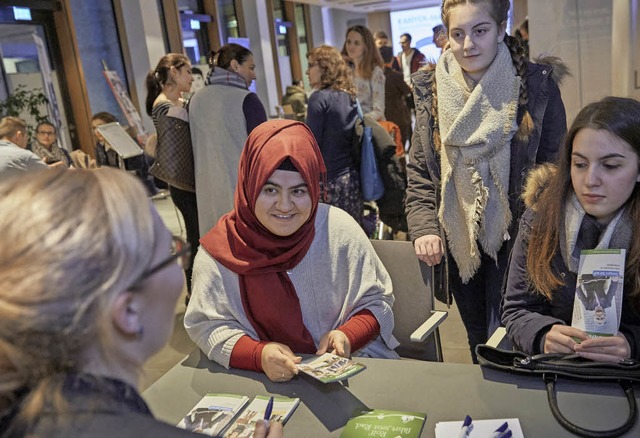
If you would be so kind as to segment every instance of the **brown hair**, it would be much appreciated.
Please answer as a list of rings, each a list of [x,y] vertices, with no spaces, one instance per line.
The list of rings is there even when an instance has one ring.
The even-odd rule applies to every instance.
[[[350,32],[355,32],[360,34],[363,38],[364,52],[362,61],[359,65],[355,65],[355,72],[356,76],[361,77],[368,80],[371,79],[373,72],[376,66],[382,68],[384,67],[384,63],[378,49],[375,44],[373,36],[371,32],[367,27],[360,25],[354,25],[347,29],[345,36],[345,42],[341,52],[343,56],[348,57],[346,46],[346,38]]]
[[[533,120],[527,108],[529,100],[527,82],[527,58],[525,57],[523,49],[516,38],[505,34],[504,41],[510,52],[513,64],[521,81],[519,93],[518,105],[524,109],[524,113],[515,136],[516,140],[527,141],[534,127]],[[509,0],[443,0],[441,8],[441,16],[442,22],[447,29],[449,28],[449,15],[451,10],[455,7],[466,4],[485,4],[490,15],[498,26],[507,21],[510,4]],[[437,123],[438,118],[437,99],[437,86],[434,74],[432,84],[433,103],[431,111],[434,118],[434,128],[433,137],[435,150],[441,150],[441,141],[439,129]],[[433,68],[428,65],[424,68]]]
[[[330,88],[346,92],[353,96],[357,94],[352,78],[352,72],[345,62],[341,54],[336,48],[327,45],[323,45],[313,49],[306,55],[310,63],[315,62],[321,70],[321,82],[320,89]]]
[[[95,170],[77,170],[50,169],[34,173],[28,178],[11,178],[0,183],[0,224],[6,244],[0,245],[0,418],[15,409],[16,416],[8,436],[24,436],[23,431],[37,418],[44,403],[52,401],[58,410],[64,409],[60,378],[66,373],[81,372],[86,366],[86,352],[96,347],[106,359],[115,357],[111,347],[114,342],[105,328],[109,321],[109,304],[117,294],[128,289],[150,265],[155,243],[153,212],[145,190],[137,178],[117,169],[103,168]]]
[[[178,70],[190,62],[189,58],[183,54],[177,53],[169,53],[161,58],[154,70],[150,70],[146,78],[147,96],[145,102],[145,107],[148,115],[151,116],[154,102],[162,91],[162,87],[173,82],[169,73],[170,69],[173,67]]]
[[[24,120],[17,117],[10,116],[6,116],[0,120],[0,139],[10,139],[14,138],[16,134],[20,131],[27,135],[27,126]]]
[[[578,114],[567,134],[557,162],[558,168],[539,198],[529,241],[537,243],[528,247],[527,254],[527,269],[530,280],[537,292],[550,299],[556,289],[564,284],[553,272],[551,262],[559,248],[559,230],[564,219],[564,204],[572,191],[571,172],[571,157],[574,139],[579,131],[586,128],[606,131],[630,145],[640,162],[640,102],[630,98],[608,97],[585,106]],[[637,185],[627,202],[633,224],[631,248],[626,258],[625,275],[625,291],[629,290],[636,309],[640,306],[640,192]]]

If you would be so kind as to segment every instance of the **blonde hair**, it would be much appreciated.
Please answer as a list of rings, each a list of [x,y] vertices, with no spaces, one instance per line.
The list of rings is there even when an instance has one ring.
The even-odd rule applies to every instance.
[[[0,228],[4,231],[0,249],[0,417],[16,407],[17,399],[26,393],[13,427],[18,434],[36,418],[45,400],[61,400],[60,377],[65,373],[81,371],[86,364],[82,362],[89,347],[96,347],[105,354],[113,343],[104,328],[108,321],[107,314],[110,304],[117,294],[128,289],[150,265],[155,246],[153,212],[143,187],[134,177],[116,169],[103,168],[95,170],[48,170],[10,179],[0,184]]]
[[[0,120],[0,139],[4,138],[9,139],[14,138],[18,131],[22,131],[26,136],[27,130],[27,126],[24,120],[17,117],[10,116],[6,116]]]

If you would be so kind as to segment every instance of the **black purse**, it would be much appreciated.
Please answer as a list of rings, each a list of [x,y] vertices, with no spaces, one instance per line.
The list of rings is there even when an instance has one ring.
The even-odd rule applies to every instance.
[[[542,354],[530,356],[520,352],[501,350],[485,345],[479,345],[475,348],[479,364],[484,367],[521,375],[541,376],[544,380],[551,411],[556,420],[567,430],[579,436],[590,438],[619,437],[629,431],[635,424],[637,417],[637,408],[633,384],[640,381],[640,363],[630,360],[619,363],[612,363],[598,362],[582,358],[576,355],[554,354]],[[603,431],[595,431],[583,428],[572,423],[561,413],[557,403],[555,383],[559,377],[583,381],[617,382],[621,385],[629,405],[629,414],[625,423],[615,429]]]

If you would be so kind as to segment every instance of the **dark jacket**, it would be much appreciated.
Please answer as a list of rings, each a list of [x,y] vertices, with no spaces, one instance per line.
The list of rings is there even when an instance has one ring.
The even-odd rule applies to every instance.
[[[434,69],[419,70],[412,77],[416,110],[416,123],[412,140],[411,154],[407,169],[408,180],[407,197],[407,218],[412,241],[422,236],[431,234],[440,236],[445,247],[445,256],[442,263],[436,267],[434,282],[436,289],[436,298],[450,304],[451,298],[448,288],[448,252],[446,248],[447,241],[438,219],[441,186],[440,181],[440,156],[435,150],[432,143],[433,121],[431,110],[432,100],[431,88]],[[515,236],[519,219],[525,208],[520,197],[525,175],[536,164],[554,160],[566,132],[566,116],[558,85],[558,78],[553,75],[554,66],[545,64],[528,63],[527,83],[529,100],[527,108],[533,119],[535,127],[527,142],[519,141],[514,137],[511,143],[511,156],[510,175],[508,192],[510,209],[513,217],[509,232],[509,236]],[[519,125],[525,110],[521,105],[518,109],[517,121]],[[512,238],[506,245],[512,245]]]
[[[542,338],[556,324],[571,325],[576,288],[577,275],[568,269],[559,251],[553,256],[552,265],[553,273],[566,284],[554,292],[552,301],[534,290],[528,278],[526,264],[529,239],[535,214],[533,209],[529,208],[523,215],[520,221],[518,234],[513,247],[504,298],[502,320],[506,327],[508,335],[516,348],[528,354],[540,354],[543,348]],[[626,337],[631,348],[631,358],[640,359],[640,317],[631,306],[625,292],[623,300],[620,330]]]
[[[425,55],[416,48],[413,48],[414,52],[411,61],[410,70],[412,74],[416,72],[421,68],[422,68],[426,61]],[[402,64],[402,56],[403,52],[401,50],[395,58],[392,64],[393,69],[401,72],[403,71]]]
[[[37,415],[37,422],[27,436],[34,438],[55,438],[72,437],[76,438],[124,437],[136,438],[153,436],[162,437],[196,437],[201,435],[179,429],[171,425],[155,420],[147,405],[134,388],[120,381],[106,378],[98,378],[85,374],[67,376],[62,391],[64,399],[68,404],[68,409],[60,413],[53,409],[50,400],[45,402],[44,409]],[[23,432],[5,435],[15,416],[11,416],[0,419],[0,437],[24,436]]]
[[[411,88],[404,82],[403,75],[389,67],[385,67],[384,71],[385,77],[385,118],[397,124],[402,130],[402,127],[411,124],[411,113],[409,108],[406,103],[407,96],[411,94]]]

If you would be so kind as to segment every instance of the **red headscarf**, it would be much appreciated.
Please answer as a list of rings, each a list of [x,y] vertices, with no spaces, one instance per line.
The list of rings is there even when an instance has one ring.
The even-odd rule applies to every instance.
[[[322,156],[314,136],[305,124],[288,120],[273,120],[261,124],[252,131],[247,140],[240,158],[233,210],[221,218],[213,229],[201,239],[201,244],[208,253],[228,269],[238,274],[241,297],[245,313],[262,341],[277,341],[289,346],[293,351],[316,353],[312,337],[302,323],[301,312],[295,289],[286,271],[293,268],[304,258],[315,236],[315,218],[320,197],[320,179],[325,177],[326,170]],[[261,224],[255,215],[254,208],[258,197],[267,180],[287,157],[297,169],[306,183],[312,202],[311,214],[306,222],[290,236],[282,237],[274,235]],[[286,321],[280,315],[287,315]]]

